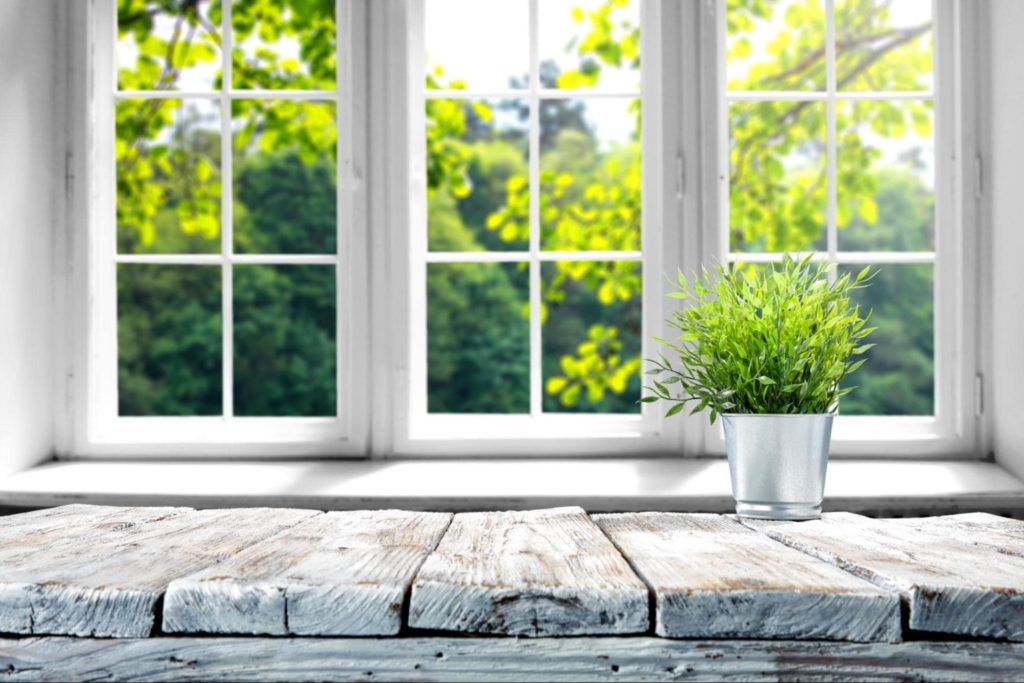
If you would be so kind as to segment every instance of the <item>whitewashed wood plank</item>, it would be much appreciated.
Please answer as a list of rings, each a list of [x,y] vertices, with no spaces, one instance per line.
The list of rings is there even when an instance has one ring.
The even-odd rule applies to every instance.
[[[731,518],[711,514],[627,513],[592,517],[655,594],[656,634],[667,637],[694,638],[791,638],[899,642],[901,635],[899,594],[880,588],[745,527]]]
[[[210,510],[166,509],[152,508],[112,510],[104,507],[92,515],[72,510],[62,527],[32,531],[31,519],[21,534],[13,526],[0,543],[0,631],[9,633],[128,637],[146,636],[153,630],[155,605],[171,580],[219,562],[260,540],[317,513],[313,511],[269,509]]]
[[[835,564],[878,585],[902,592],[909,609],[909,627],[914,630],[1024,641],[1024,561],[1017,542],[1007,551],[991,545],[976,543],[940,524],[916,527],[900,521],[871,519],[848,513],[828,513],[819,521],[786,523],[743,520],[746,524],[798,549]]]
[[[427,558],[412,586],[409,623],[413,628],[510,635],[551,636],[636,633],[648,630],[648,590],[613,546],[581,508],[558,508],[523,512],[464,513],[456,515],[436,550]]]
[[[385,510],[333,512],[313,517],[245,550],[225,562],[171,582],[164,597],[163,630],[169,632],[263,634],[280,635],[390,635],[399,633],[403,608],[412,579],[429,552],[433,550],[450,521],[452,514]]]
[[[112,640],[61,638],[0,639],[0,680],[11,683],[46,681],[249,681],[253,682],[442,681],[458,682],[687,681],[1024,681],[1024,645],[999,642],[912,642],[893,644],[810,641],[742,641],[673,640],[649,637],[525,639],[473,637],[443,638],[322,638],[184,637]]]
[[[916,529],[947,534],[977,544],[995,548],[1004,553],[1020,555],[1024,555],[1024,521],[999,516],[981,512],[975,512],[932,517],[898,518],[890,521]]]

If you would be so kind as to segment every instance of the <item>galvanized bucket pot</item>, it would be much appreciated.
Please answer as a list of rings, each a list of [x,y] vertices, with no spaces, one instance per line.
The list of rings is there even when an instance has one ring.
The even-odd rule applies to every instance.
[[[770,414],[722,414],[727,453],[737,514],[744,517],[779,520],[805,520],[820,518],[833,419],[832,414],[781,415]]]

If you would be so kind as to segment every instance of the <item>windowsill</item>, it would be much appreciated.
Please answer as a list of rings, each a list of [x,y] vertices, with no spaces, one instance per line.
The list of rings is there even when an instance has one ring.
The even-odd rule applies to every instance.
[[[125,505],[184,505],[198,507],[273,506],[324,509],[384,508],[459,510],[534,508],[577,504],[591,511],[661,510],[727,512],[733,509],[727,463],[722,459],[663,459],[623,460],[439,460],[242,463],[162,462],[52,462],[0,479],[0,506],[43,507],[76,502]],[[824,509],[874,513],[930,514],[968,510],[1024,511],[1024,483],[995,464],[975,461],[835,460],[829,466]]]

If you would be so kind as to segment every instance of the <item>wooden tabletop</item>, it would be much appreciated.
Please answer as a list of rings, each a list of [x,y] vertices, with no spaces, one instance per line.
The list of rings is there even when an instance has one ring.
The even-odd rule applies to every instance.
[[[520,636],[648,635],[669,638],[757,638],[899,642],[916,632],[1024,641],[1024,522],[979,513],[915,519],[872,519],[847,513],[828,513],[819,521],[796,523],[757,522],[710,514],[640,513],[589,515],[580,508],[450,514],[391,510],[335,512],[263,508],[208,510],[72,505],[0,518],[0,632],[25,635],[135,638],[166,634],[353,636],[437,633]]]

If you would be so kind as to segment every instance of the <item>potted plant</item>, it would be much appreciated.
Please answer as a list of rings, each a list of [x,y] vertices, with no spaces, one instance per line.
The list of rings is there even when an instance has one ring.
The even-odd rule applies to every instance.
[[[862,343],[873,330],[850,299],[851,291],[864,287],[873,275],[868,267],[855,276],[842,274],[829,283],[829,265],[806,258],[799,260],[786,256],[780,264],[732,273],[719,266],[711,273],[705,270],[690,282],[679,272],[679,290],[668,295],[691,305],[673,312],[668,324],[680,332],[676,343],[656,338],[679,357],[675,364],[660,354],[658,359],[649,359],[652,384],[642,402],[672,401],[668,416],[677,414],[689,403],[695,403],[690,415],[707,409],[712,425],[721,415],[737,513],[742,516],[772,519],[812,519],[820,516],[833,418],[841,397],[855,388],[842,384],[865,361],[854,359],[874,345]]]

